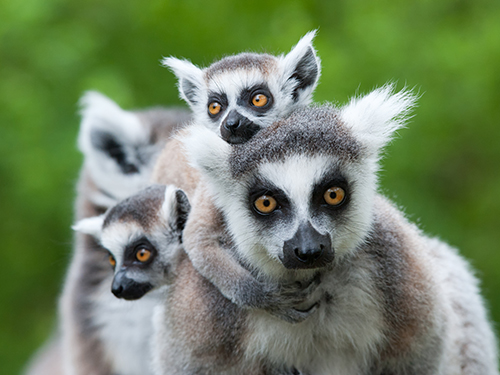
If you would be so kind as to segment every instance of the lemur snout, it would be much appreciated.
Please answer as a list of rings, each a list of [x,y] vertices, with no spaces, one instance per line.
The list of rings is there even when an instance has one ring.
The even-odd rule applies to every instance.
[[[118,298],[122,298],[128,300],[135,300],[140,298],[150,291],[154,286],[149,283],[139,283],[134,280],[127,277],[123,271],[119,271],[115,276],[113,280],[112,287],[112,293]]]
[[[235,110],[232,110],[223,121],[220,128],[221,136],[225,141],[231,144],[238,144],[243,143],[247,141],[251,138],[260,130],[260,126],[257,125],[253,122]]]
[[[320,234],[309,222],[300,225],[297,231],[291,239],[285,241],[283,249],[283,264],[286,268],[293,269],[299,269],[318,268],[324,266],[333,261],[334,257],[334,252],[332,248],[331,240],[329,234]]]

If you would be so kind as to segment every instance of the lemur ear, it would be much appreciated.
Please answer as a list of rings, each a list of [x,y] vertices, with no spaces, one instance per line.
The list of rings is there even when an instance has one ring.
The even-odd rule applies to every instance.
[[[178,79],[178,85],[180,97],[188,103],[191,107],[197,104],[201,99],[200,91],[202,90],[204,83],[202,70],[187,60],[183,60],[172,57],[167,57],[162,60],[163,66],[170,68]]]
[[[179,189],[172,185],[168,185],[165,189],[165,193],[164,200],[161,211],[163,217],[170,225],[173,228],[180,233],[184,229],[191,206],[187,197],[183,190]]]
[[[133,148],[141,144],[148,143],[149,133],[142,125],[138,117],[131,112],[123,110],[114,102],[100,93],[89,91],[80,99],[82,119],[78,140],[79,147],[86,158],[95,158],[100,159],[101,167],[105,167],[105,163],[113,163],[117,165],[121,174],[132,174],[137,173],[140,167],[135,159],[135,155],[130,155]]]
[[[317,85],[321,70],[320,61],[312,45],[312,41],[316,34],[317,30],[313,30],[302,37],[295,47],[285,56],[281,58],[280,64],[282,65],[284,90],[290,90],[294,103],[305,105],[309,104],[312,99],[312,94]]]
[[[410,114],[415,105],[418,98],[411,90],[404,89],[394,94],[395,84],[389,84],[371,92],[367,95],[357,98],[352,98],[348,104],[341,109],[341,117],[343,121],[353,132],[355,137],[358,138],[372,155],[378,155],[379,151],[390,141],[394,133],[399,129],[403,128],[411,117]]]
[[[102,227],[104,220],[104,215],[99,215],[101,216],[97,216],[83,219],[79,221],[74,225],[72,227],[73,230],[79,232],[90,235],[94,237],[99,240],[101,237],[102,231]]]
[[[190,127],[180,139],[186,151],[190,164],[201,172],[203,176],[209,178],[213,183],[231,185],[231,179],[229,170],[226,162],[231,152],[231,146],[215,133],[204,126],[197,124]]]

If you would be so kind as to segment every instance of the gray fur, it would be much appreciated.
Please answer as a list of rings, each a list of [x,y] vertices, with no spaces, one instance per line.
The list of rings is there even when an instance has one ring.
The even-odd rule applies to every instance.
[[[180,96],[190,105],[197,122],[206,126],[222,136],[227,142],[235,144],[246,142],[259,130],[268,126],[278,119],[286,115],[295,108],[308,105],[311,101],[313,92],[318,82],[320,74],[320,62],[312,45],[312,40],[315,35],[315,30],[305,35],[287,56],[275,56],[267,54],[245,53],[226,57],[205,68],[201,69],[186,60],[181,60],[171,57],[164,59],[163,63],[172,70],[177,77]],[[252,105],[252,98],[258,94],[265,94],[268,100],[266,105],[259,107]],[[220,103],[220,113],[210,114],[207,107],[214,102]]]
[[[76,233],[74,252],[67,274],[60,302],[59,317],[59,335],[56,340],[57,355],[51,355],[48,350],[39,361],[52,363],[53,368],[63,368],[66,375],[114,375],[118,371],[122,375],[148,372],[149,362],[145,359],[137,361],[123,372],[114,366],[118,363],[126,364],[134,358],[128,354],[134,351],[139,358],[145,343],[131,340],[134,330],[142,330],[146,335],[151,326],[149,320],[141,320],[142,312],[129,306],[130,302],[120,301],[109,292],[114,272],[108,261],[109,255],[92,236]],[[84,155],[84,164],[77,187],[76,220],[103,214],[108,208],[147,185],[156,159],[163,145],[173,132],[189,120],[190,116],[186,110],[157,108],[132,112],[123,110],[109,99],[98,93],[88,93],[83,97],[82,123],[79,136],[79,145]],[[126,160],[137,166],[137,173],[126,174],[110,155],[92,146],[91,135],[95,130],[106,131],[119,143]],[[103,331],[113,330],[113,322],[124,325],[121,329],[124,336],[120,340],[129,341],[127,349],[121,352],[117,344],[103,337]],[[34,366],[26,373],[30,375],[53,375],[48,366],[43,368]],[[129,135],[129,125],[135,126],[136,132]],[[152,299],[148,297],[149,307]],[[127,323],[118,323],[125,319]]]
[[[393,94],[391,88],[384,88],[351,102],[348,106],[333,111],[330,107],[303,109],[274,125],[276,131],[261,131],[248,143],[231,147],[195,127],[183,139],[192,164],[199,167],[206,186],[222,216],[225,229],[232,236],[234,256],[266,280],[280,283],[301,282],[316,274],[321,280],[320,285],[299,309],[316,308],[302,323],[290,324],[260,309],[248,309],[243,330],[238,331],[244,346],[238,346],[248,367],[253,363],[269,363],[278,368],[295,368],[307,374],[420,374],[460,375],[498,374],[496,341],[474,276],[465,260],[446,244],[423,234],[383,197],[376,192],[376,170],[381,148],[390,140],[390,134],[404,124],[404,116],[413,102],[408,93]],[[280,254],[284,243],[303,222],[308,222],[320,232],[330,234],[336,258],[332,264],[315,269],[289,270],[282,265]],[[272,196],[278,187],[289,203],[267,217],[254,215],[249,197],[256,180],[270,187],[266,192]],[[323,181],[343,181],[348,197],[341,208],[324,212],[324,202],[315,196]],[[187,366],[206,351],[192,352],[197,343],[181,340],[179,349],[192,354],[175,356],[176,366]],[[168,341],[169,329],[161,328],[161,337],[167,344],[158,343],[157,366],[168,362],[173,344]],[[189,232],[189,222],[184,235],[187,244],[189,233],[206,248],[215,238],[213,225],[208,232],[202,228]],[[315,146],[319,141],[316,132],[300,130],[317,127],[318,134],[338,127],[342,128],[337,137],[322,137],[329,146]],[[162,318],[168,325],[177,308],[173,301],[169,308],[159,312],[154,324],[161,327]],[[334,114],[327,123],[314,121],[314,112],[321,118],[326,113]],[[276,157],[259,147],[276,143]],[[209,312],[216,319],[225,319],[226,315],[215,309]],[[234,367],[218,373],[236,374],[242,371]],[[342,145],[356,145],[356,158],[350,155],[351,148]],[[259,148],[265,156],[256,157]],[[279,213],[287,208],[285,218]],[[288,138],[289,133],[301,135]]]

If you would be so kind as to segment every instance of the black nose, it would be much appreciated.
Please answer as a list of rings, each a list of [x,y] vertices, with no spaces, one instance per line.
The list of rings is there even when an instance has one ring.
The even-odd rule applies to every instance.
[[[143,296],[153,288],[153,285],[147,282],[138,282],[126,276],[126,270],[120,270],[114,277],[111,289],[112,293],[118,298],[129,300],[137,300]]]
[[[297,231],[291,239],[285,241],[283,248],[283,255],[282,262],[285,267],[291,269],[302,269],[317,268],[325,266],[333,261],[334,257],[334,252],[329,234],[321,234],[308,222],[300,225]]]
[[[238,144],[243,143],[247,141],[255,135],[260,128],[260,126],[256,124],[235,110],[234,109],[229,112],[227,116],[223,121],[220,128],[221,137],[227,142],[231,144]]]

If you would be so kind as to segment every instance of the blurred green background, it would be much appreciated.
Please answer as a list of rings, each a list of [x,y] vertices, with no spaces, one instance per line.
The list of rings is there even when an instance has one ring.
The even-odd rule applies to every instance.
[[[495,322],[500,322],[500,147],[500,2],[479,0],[366,1],[288,0],[269,2],[194,1],[52,0],[0,0],[0,201],[2,246],[0,270],[0,373],[17,374],[35,349],[41,345],[55,324],[56,303],[71,250],[72,234],[70,230],[75,183],[81,162],[75,143],[79,123],[77,101],[86,89],[100,90],[127,109],[155,105],[180,105],[173,75],[158,64],[162,56],[188,57],[197,64],[206,65],[225,55],[247,50],[275,53],[287,52],[308,30],[320,28],[315,44],[323,63],[322,77],[315,96],[316,101],[344,102],[353,94],[366,92],[391,80],[418,89],[422,95],[413,120],[388,149],[381,181],[383,192],[396,201],[428,233],[439,236],[460,249],[477,270]]]

